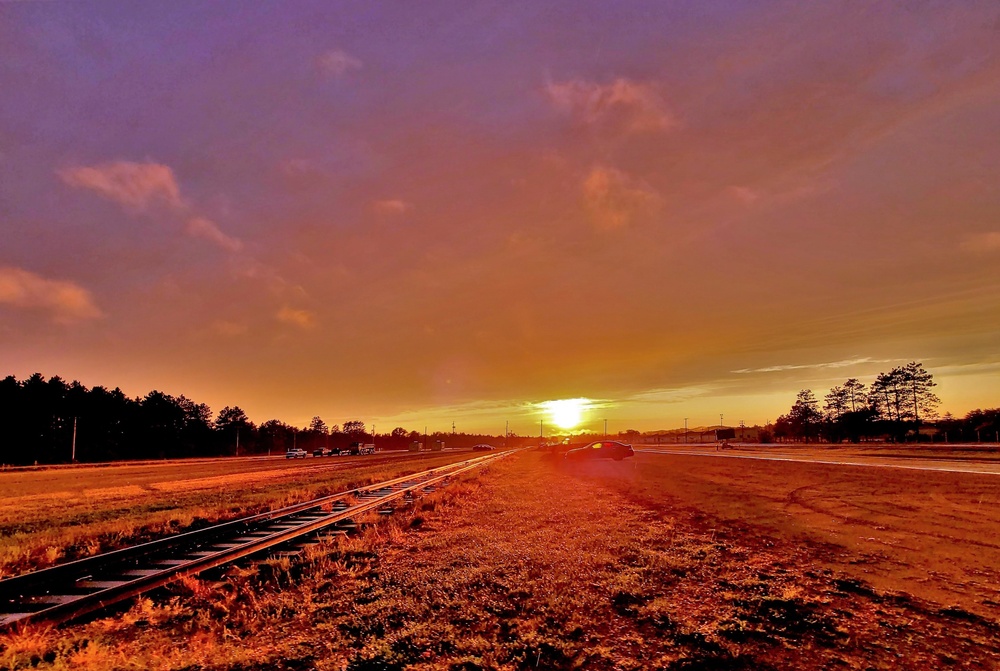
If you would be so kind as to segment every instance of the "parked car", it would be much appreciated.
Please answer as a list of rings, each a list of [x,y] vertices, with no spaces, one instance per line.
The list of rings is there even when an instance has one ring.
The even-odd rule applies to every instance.
[[[492,445],[486,444],[477,444],[472,447],[472,451],[492,451],[495,449]]]
[[[307,452],[303,449],[291,449],[286,451],[286,459],[299,458],[304,458],[307,456]]]
[[[620,461],[627,457],[635,456],[631,445],[615,441],[595,441],[583,447],[572,449],[565,453],[564,458],[569,461],[592,459],[612,459],[616,461]]]

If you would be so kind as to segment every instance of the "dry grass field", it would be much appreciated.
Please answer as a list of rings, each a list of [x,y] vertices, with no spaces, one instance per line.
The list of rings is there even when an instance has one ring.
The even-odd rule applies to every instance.
[[[69,468],[21,469],[0,472],[0,577],[119,547],[128,544],[221,521],[468,458],[468,451],[418,454],[401,453],[359,457],[306,458],[186,460]]]
[[[58,669],[175,669],[187,671],[340,670],[352,671],[518,669],[996,669],[1000,664],[998,476],[638,453],[634,461],[564,465],[536,452],[524,452],[490,466],[483,476],[454,485],[363,534],[312,549],[304,558],[272,560],[185,582],[134,604],[126,612],[53,631],[35,627],[0,638],[0,667]]]

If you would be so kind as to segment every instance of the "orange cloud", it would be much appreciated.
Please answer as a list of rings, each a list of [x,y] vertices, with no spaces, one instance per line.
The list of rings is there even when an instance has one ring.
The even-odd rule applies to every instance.
[[[286,306],[281,308],[275,317],[281,322],[303,328],[312,328],[315,324],[315,314],[305,310],[291,308]]]
[[[363,64],[360,60],[339,49],[335,49],[327,52],[319,58],[319,67],[326,73],[333,76],[338,77],[342,76],[350,71],[360,69]]]
[[[961,244],[961,249],[967,252],[978,254],[996,252],[1000,251],[1000,232],[988,232],[980,234],[968,236]]]
[[[658,197],[649,187],[636,183],[636,181],[617,169],[605,166],[594,166],[583,181],[582,186],[584,202],[596,225],[600,228],[608,230],[626,226],[637,216],[650,210],[658,202]]]
[[[56,322],[69,322],[96,318],[102,316],[89,291],[72,282],[47,279],[29,271],[13,267],[0,267],[0,304],[5,304],[21,309],[47,311]]]
[[[208,219],[203,217],[194,217],[188,221],[185,227],[185,233],[192,237],[207,240],[215,244],[225,250],[233,253],[238,252],[243,248],[243,244],[241,240],[227,235],[221,231],[215,223]]]
[[[402,200],[396,199],[382,200],[373,202],[372,208],[377,214],[385,216],[400,215],[404,214],[412,209],[412,204]]]
[[[609,123],[620,126],[629,131],[663,131],[675,125],[675,121],[651,86],[619,78],[607,86],[581,80],[574,80],[562,83],[549,83],[546,91],[554,106],[585,124]]]
[[[759,191],[749,187],[733,185],[727,188],[727,193],[740,202],[747,205],[751,205],[756,202],[761,198],[761,194]]]
[[[178,209],[183,206],[178,185],[171,168],[165,165],[151,162],[139,163],[124,161],[117,161],[90,166],[80,166],[63,169],[57,173],[68,184],[75,187],[88,189],[127,208],[137,210],[145,210],[155,202],[161,202]]]

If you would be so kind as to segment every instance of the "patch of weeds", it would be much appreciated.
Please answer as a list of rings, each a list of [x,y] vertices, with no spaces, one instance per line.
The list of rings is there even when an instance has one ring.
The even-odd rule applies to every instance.
[[[676,644],[686,646],[694,649],[701,655],[711,657],[721,657],[727,655],[727,651],[716,642],[708,640],[706,636],[700,632],[694,631],[679,631],[672,634],[672,639]]]
[[[753,627],[743,620],[735,619],[728,619],[719,624],[718,631],[719,635],[729,641],[737,643],[746,643],[752,641],[766,641],[769,637],[769,633]]]
[[[860,580],[849,578],[845,579],[835,579],[833,582],[836,588],[842,592],[860,595],[869,597],[877,601],[879,597],[876,591],[868,584]]]
[[[842,636],[830,619],[819,613],[816,605],[804,602],[800,599],[765,598],[748,602],[746,612],[747,620],[767,633],[772,633],[788,639],[797,640],[809,635],[813,636],[821,643],[829,644]]]
[[[464,659],[460,661],[454,662],[448,667],[449,671],[481,671],[485,668],[476,659]]]
[[[641,627],[648,627],[659,633],[672,632],[677,631],[678,625],[667,613],[659,612],[655,612],[640,618],[637,623]]]
[[[612,597],[611,601],[616,612],[624,616],[634,617],[637,613],[636,607],[642,605],[648,601],[648,597],[641,596],[627,591],[618,591]]]
[[[679,659],[672,662],[665,668],[669,671],[768,671],[775,668],[771,665],[764,663],[749,655],[741,654],[733,656],[728,653],[710,653],[708,654],[697,654],[693,656]]]
[[[387,657],[384,653],[379,653],[371,657],[363,657],[359,655],[348,662],[346,671],[402,671],[406,665],[404,662]]]
[[[253,663],[249,664],[239,663],[226,667],[226,671],[308,671],[315,668],[315,658],[311,656],[296,658],[284,658],[267,662]],[[201,669],[201,667],[195,664],[194,669]]]
[[[990,629],[997,629],[997,623],[993,621],[968,611],[957,606],[950,606],[937,611],[939,615],[952,619],[964,621],[980,625]]]
[[[532,637],[518,645],[512,646],[507,652],[507,661],[521,667],[542,668],[572,668],[575,655],[574,651],[566,649],[561,641],[547,637],[541,640],[537,637]]]

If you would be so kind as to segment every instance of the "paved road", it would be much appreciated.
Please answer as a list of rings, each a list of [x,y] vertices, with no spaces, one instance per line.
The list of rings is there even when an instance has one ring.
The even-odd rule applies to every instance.
[[[806,463],[856,467],[897,469],[927,471],[992,475],[1000,475],[1000,462],[984,462],[965,461],[959,458],[947,459],[922,460],[918,458],[890,458],[884,461],[875,462],[868,458],[856,456],[846,456],[840,459],[833,459],[805,454],[776,453],[760,454],[746,454],[727,451],[723,452],[668,448],[664,447],[650,447],[648,448],[635,448],[636,453],[643,454],[714,458],[737,459]]]

